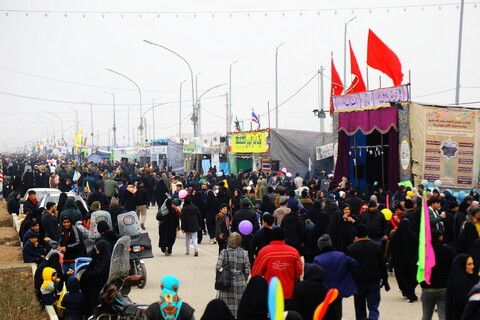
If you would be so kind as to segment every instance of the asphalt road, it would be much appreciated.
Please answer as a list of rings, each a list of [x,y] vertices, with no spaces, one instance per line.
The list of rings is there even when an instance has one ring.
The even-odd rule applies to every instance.
[[[158,225],[155,217],[158,207],[149,207],[147,215],[146,228],[152,241],[154,259],[145,259],[148,279],[144,289],[133,288],[129,296],[135,303],[150,304],[157,300],[160,293],[160,280],[164,275],[171,274],[177,277],[180,282],[179,296],[196,310],[195,317],[199,319],[209,301],[216,297],[216,292],[214,288],[215,266],[218,254],[218,246],[209,244],[208,236],[199,244],[199,257],[193,257],[193,246],[189,256],[185,255],[185,235],[179,231],[172,256],[165,256],[158,247]],[[383,288],[381,294],[380,319],[422,319],[421,302],[409,303],[404,300],[400,293],[394,276],[390,275],[389,282],[392,289],[387,293]],[[353,297],[343,300],[343,319],[355,320]],[[418,285],[417,294],[420,298],[420,289]]]

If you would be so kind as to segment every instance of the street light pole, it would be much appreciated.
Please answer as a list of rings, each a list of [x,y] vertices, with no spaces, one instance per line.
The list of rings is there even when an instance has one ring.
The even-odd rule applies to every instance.
[[[179,140],[180,142],[182,131],[182,96],[182,86],[185,81],[186,83],[186,80],[183,80],[180,84],[180,89],[179,106]]]
[[[62,143],[64,140],[64,135],[63,124],[63,120],[56,114],[51,112],[47,112],[47,113],[52,115],[58,118],[60,121],[62,134],[61,135]]]
[[[278,101],[278,50],[284,43],[284,42],[282,43],[276,47],[275,58],[275,114],[276,124],[276,128],[279,128],[279,124]]]
[[[192,68],[186,59],[176,52],[166,47],[159,44],[154,43],[147,40],[144,40],[146,43],[157,46],[166,50],[174,54],[181,59],[186,63],[189,69],[191,78],[191,84],[192,104],[193,110],[192,119],[194,127],[194,136],[197,136],[198,131],[197,122],[195,119],[195,111],[196,111],[194,91],[194,81]]]
[[[125,75],[114,70],[107,68],[104,69],[106,70],[121,76],[133,83],[136,87],[139,93],[140,103],[140,124],[138,128],[140,132],[139,143],[140,145],[141,143],[141,141],[140,141],[143,135],[143,128],[142,109],[142,94],[140,89],[137,83]]]
[[[232,70],[232,66],[238,62],[238,60],[237,60],[230,64],[229,73],[229,100],[227,113],[227,117],[226,121],[227,121],[226,133],[229,133],[227,132],[231,131],[232,115]]]
[[[94,136],[93,119],[93,106],[91,102],[90,101],[90,106],[91,122],[91,137],[92,149],[93,151],[94,141]]]
[[[346,75],[346,63],[347,39],[347,30],[348,24],[358,17],[356,16],[352,18],[347,22],[345,23],[344,30],[344,69],[343,67],[344,71],[343,83],[345,88],[347,88]]]
[[[459,105],[460,95],[460,82],[461,60],[462,40],[463,34],[462,36],[463,28],[464,4],[464,0],[461,0],[460,16],[459,27],[459,38],[458,43],[457,64],[456,85],[455,101],[455,105]]]
[[[103,92],[112,96],[113,102],[113,141],[114,139],[113,144],[115,146],[117,145],[116,140],[116,112],[115,97],[114,92],[103,91]]]

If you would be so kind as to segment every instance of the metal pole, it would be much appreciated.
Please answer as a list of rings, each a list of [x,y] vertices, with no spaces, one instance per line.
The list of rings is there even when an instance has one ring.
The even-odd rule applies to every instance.
[[[180,84],[180,89],[179,106],[179,140],[181,139],[182,131],[182,87],[184,82],[186,82],[186,80],[183,80]]]
[[[130,125],[129,110],[129,106],[127,106],[127,125],[128,141],[128,145],[130,145]],[[133,136],[132,137],[133,139]]]
[[[112,95],[113,99],[113,138],[114,140],[113,143],[115,147],[117,145],[116,136],[116,111],[115,96],[113,91]]]
[[[90,104],[91,121],[91,132],[92,148],[93,150],[94,142],[94,133],[93,129],[94,131],[93,124],[93,106],[91,102]]]
[[[280,45],[276,47],[275,58],[275,114],[276,124],[276,128],[279,128],[279,123],[278,104],[278,49],[285,43],[281,43]]]
[[[345,23],[344,30],[344,68],[344,82],[343,82],[345,90],[347,89],[346,72],[346,65],[347,39],[347,30],[348,24],[358,17],[356,16]]]
[[[139,143],[141,143],[141,141],[140,140],[143,135],[142,107],[142,94],[140,89],[137,83],[125,75],[114,70],[107,68],[104,69],[106,70],[121,76],[133,83],[136,87],[139,93],[140,103],[140,124],[138,128],[140,132]]]
[[[64,137],[63,122],[63,120],[56,114],[51,112],[47,112],[47,113],[52,115],[56,117],[60,120],[61,126],[61,132],[62,130],[61,137],[63,143]]]
[[[154,101],[152,98],[152,113],[153,117],[152,122],[152,137],[149,139],[151,140],[155,139],[155,110]]]
[[[459,104],[460,94],[460,82],[461,60],[462,39],[463,27],[464,5],[464,0],[461,0],[460,18],[459,27],[459,38],[458,45],[457,66],[456,85],[455,104],[457,105]]]
[[[193,118],[195,115],[195,105],[194,86],[193,72],[190,65],[186,59],[176,52],[164,46],[145,40],[143,41],[146,42],[146,43],[160,47],[174,54],[181,59],[186,63],[190,71],[191,78],[192,100],[193,113],[192,116]],[[193,121],[194,129],[194,136],[198,136],[195,134],[197,131],[197,125],[195,121]]]
[[[232,99],[231,101],[232,93],[232,66],[239,61],[237,60],[230,64],[229,73],[229,97],[227,109],[227,120],[226,118],[227,124],[227,131],[225,132],[229,132],[231,130],[232,116]]]
[[[324,68],[322,65],[320,68],[320,102],[321,110],[323,113],[324,109]],[[325,118],[320,118],[320,132],[325,132],[324,125]]]

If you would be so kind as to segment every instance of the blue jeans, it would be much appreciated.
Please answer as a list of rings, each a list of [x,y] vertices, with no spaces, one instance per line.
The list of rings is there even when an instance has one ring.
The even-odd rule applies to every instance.
[[[368,319],[376,320],[379,319],[379,310],[378,310],[381,299],[380,292],[380,285],[378,282],[377,284],[361,285],[357,284],[357,288],[358,292],[354,297],[355,312],[357,320],[362,320],[367,319],[367,306],[369,313]]]

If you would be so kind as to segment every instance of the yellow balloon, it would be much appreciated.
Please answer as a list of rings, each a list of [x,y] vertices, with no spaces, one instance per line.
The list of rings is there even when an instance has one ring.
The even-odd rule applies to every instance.
[[[384,208],[386,209],[384,209],[381,211],[384,215],[386,220],[391,220],[393,214],[392,213],[390,209]]]

